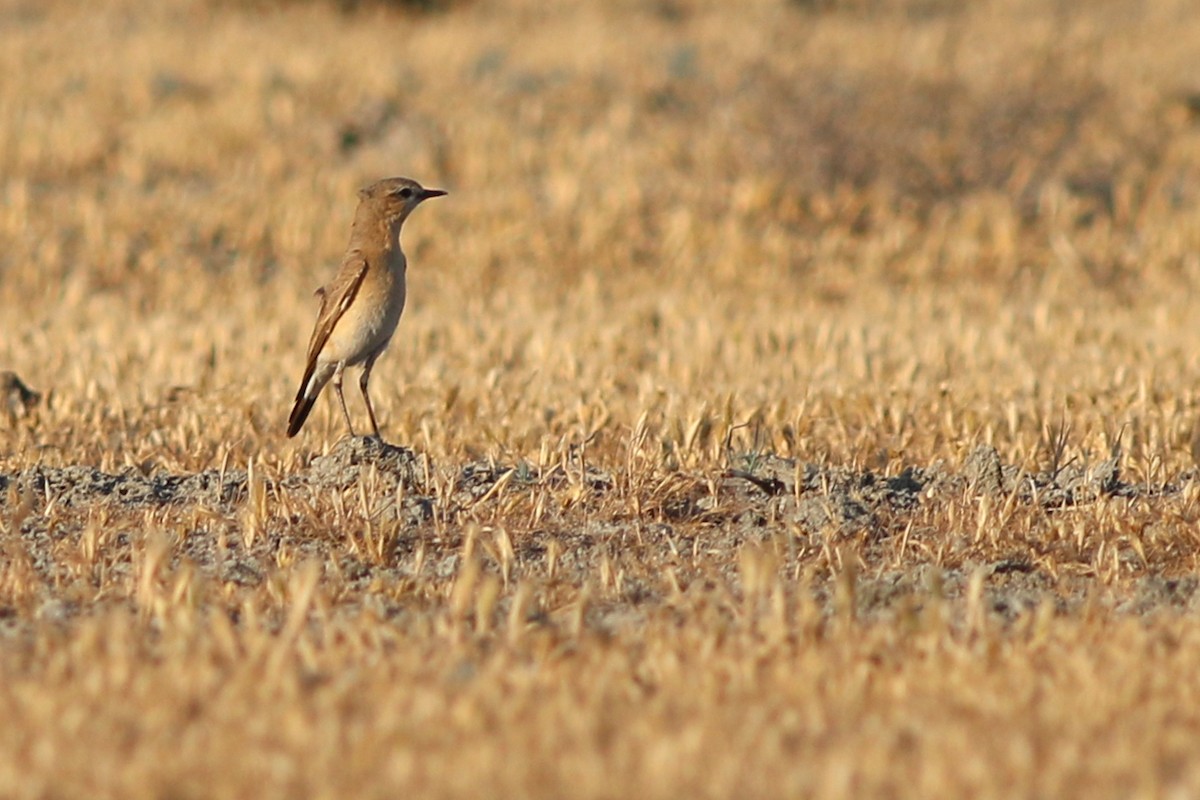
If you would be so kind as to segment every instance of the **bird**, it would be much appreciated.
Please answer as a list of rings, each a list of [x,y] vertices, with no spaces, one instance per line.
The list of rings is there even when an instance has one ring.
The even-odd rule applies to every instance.
[[[390,343],[406,303],[406,258],[398,240],[405,219],[424,201],[448,194],[442,189],[428,189],[410,178],[397,177],[379,180],[361,189],[346,253],[334,278],[314,293],[320,298],[320,308],[309,344],[305,369],[288,422],[287,435],[290,439],[300,431],[325,385],[332,380],[351,437],[356,436],[346,404],[341,383],[346,367],[362,366],[359,384],[375,438],[382,440],[368,391],[372,367]]]
[[[24,417],[30,414],[41,400],[41,393],[34,391],[25,384],[15,372],[9,371],[0,371],[0,407],[5,411],[10,423],[15,423],[17,419]]]

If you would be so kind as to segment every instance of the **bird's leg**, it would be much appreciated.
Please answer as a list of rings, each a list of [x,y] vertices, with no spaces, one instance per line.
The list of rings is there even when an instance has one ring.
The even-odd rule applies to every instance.
[[[366,360],[359,382],[360,388],[368,413],[374,436],[382,441],[371,401],[369,397],[368,386],[371,371],[378,354],[377,352]]]
[[[342,380],[344,368],[344,363],[339,363],[336,368],[332,379],[342,412],[352,438],[356,435],[348,411],[344,397],[343,391]]]

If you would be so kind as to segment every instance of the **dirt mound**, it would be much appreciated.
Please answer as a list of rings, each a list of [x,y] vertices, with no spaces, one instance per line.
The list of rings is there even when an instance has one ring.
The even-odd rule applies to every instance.
[[[80,508],[99,503],[109,503],[128,508],[163,506],[171,504],[194,505],[222,508],[234,506],[246,498],[248,472],[240,469],[222,470],[212,469],[193,474],[145,473],[133,467],[112,474],[90,466],[51,467],[39,465],[10,475],[0,474],[0,491],[6,495],[9,487],[15,487],[18,493],[71,508]],[[390,445],[372,437],[352,437],[339,441],[329,453],[313,458],[307,468],[280,481],[281,488],[344,489],[355,484],[370,472],[385,488],[394,489],[401,485],[411,491],[420,491],[418,456],[411,450]]]
[[[285,480],[283,485],[291,487],[306,485],[327,488],[344,488],[357,482],[368,472],[374,470],[375,474],[393,486],[400,485],[414,491],[422,485],[419,475],[419,457],[410,449],[390,445],[375,437],[346,437],[338,442],[328,454],[316,457],[312,460],[307,469]]]
[[[181,535],[180,554],[225,580],[254,583],[264,574],[278,548],[289,542],[314,558],[332,557],[338,542],[358,525],[386,525],[373,563],[358,557],[340,559],[343,573],[365,583],[379,575],[448,578],[459,568],[467,523],[495,516],[501,507],[552,507],[538,525],[504,534],[510,557],[488,546],[480,556],[485,569],[555,570],[562,579],[584,583],[602,564],[618,571],[623,560],[675,565],[683,585],[689,570],[703,573],[701,553],[728,554],[745,546],[784,542],[791,562],[780,567],[794,574],[846,546],[866,568],[857,577],[855,608],[864,617],[890,614],[930,596],[965,597],[975,574],[987,581],[979,599],[998,616],[1008,620],[1045,602],[1062,611],[1080,606],[1095,579],[1054,573],[1038,565],[1036,551],[1055,545],[1037,540],[962,556],[943,568],[938,554],[970,547],[967,533],[920,523],[955,505],[974,515],[984,497],[998,498],[994,505],[1059,515],[1106,498],[1141,498],[1145,504],[1165,503],[1182,491],[1178,484],[1155,486],[1122,480],[1118,455],[1090,464],[1077,461],[1034,473],[1003,462],[995,449],[980,446],[957,468],[943,462],[906,468],[892,475],[845,466],[804,463],[774,455],[742,456],[720,476],[672,474],[645,495],[640,519],[606,513],[612,492],[625,491],[621,477],[592,466],[579,470],[480,461],[440,468],[415,451],[368,437],[345,438],[291,475],[256,480],[271,499],[260,514],[261,534],[250,540],[191,529]],[[20,535],[33,564],[52,582],[57,569],[52,543],[80,535],[93,508],[137,514],[152,509],[209,508],[228,521],[259,503],[245,470],[207,470],[192,474],[105,472],[89,466],[35,467],[0,477],[0,508],[18,498],[32,514],[21,514]],[[1138,615],[1159,608],[1191,608],[1197,601],[1197,582],[1162,577],[1143,563],[1143,575],[1115,605]],[[629,568],[624,573],[618,616],[664,600],[663,588]],[[836,606],[836,577],[825,570],[812,590],[827,612]],[[721,555],[713,562],[731,586],[741,585],[736,560]],[[354,506],[330,518],[315,510],[353,495]],[[112,541],[125,548],[139,535],[131,528]],[[54,518],[37,512],[54,504]],[[1135,558],[1126,546],[1120,558]]]
[[[244,495],[247,474],[242,470],[221,471],[209,470],[189,475],[158,474],[146,475],[132,468],[116,473],[106,473],[96,468],[83,466],[54,467],[36,466],[10,476],[0,475],[0,491],[13,484],[22,495],[28,494],[69,507],[76,508],[107,501],[130,507],[162,505],[179,502],[218,506],[234,504]]]

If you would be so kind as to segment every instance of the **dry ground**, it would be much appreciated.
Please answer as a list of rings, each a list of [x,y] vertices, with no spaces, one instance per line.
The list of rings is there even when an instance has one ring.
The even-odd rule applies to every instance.
[[[367,3],[351,14],[325,2],[7,2],[0,3],[0,364],[44,394],[30,411],[11,389],[0,409],[0,797],[242,797],[1194,796],[1200,793],[1200,485],[1193,297],[1200,279],[1200,22],[1190,1],[878,0],[459,2],[428,14]],[[412,304],[372,386],[389,444],[347,438],[329,400],[295,441],[282,435],[320,285],[341,254],[358,185],[400,173],[452,192],[417,212],[406,230]]]

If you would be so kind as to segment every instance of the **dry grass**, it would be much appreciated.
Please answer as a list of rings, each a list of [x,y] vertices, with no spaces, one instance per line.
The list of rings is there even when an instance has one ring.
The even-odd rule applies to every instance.
[[[0,412],[0,794],[6,797],[377,796],[1147,796],[1200,793],[1198,502],[1194,294],[1200,281],[1200,140],[1195,63],[1200,27],[1189,2],[858,2],[462,3],[429,15],[326,4],[8,2],[0,76],[0,364],[48,395],[30,415],[5,397]],[[282,435],[315,306],[310,294],[340,257],[358,185],[394,173],[450,189],[450,198],[420,210],[406,231],[412,301],[394,348],[376,369],[373,394],[387,437],[416,451],[411,475],[367,465],[356,481],[315,481],[343,426],[326,400],[297,441]],[[153,486],[212,469],[215,494],[121,497],[113,486]],[[1008,471],[989,489],[979,462],[990,445]],[[109,487],[71,496],[76,464]]]

